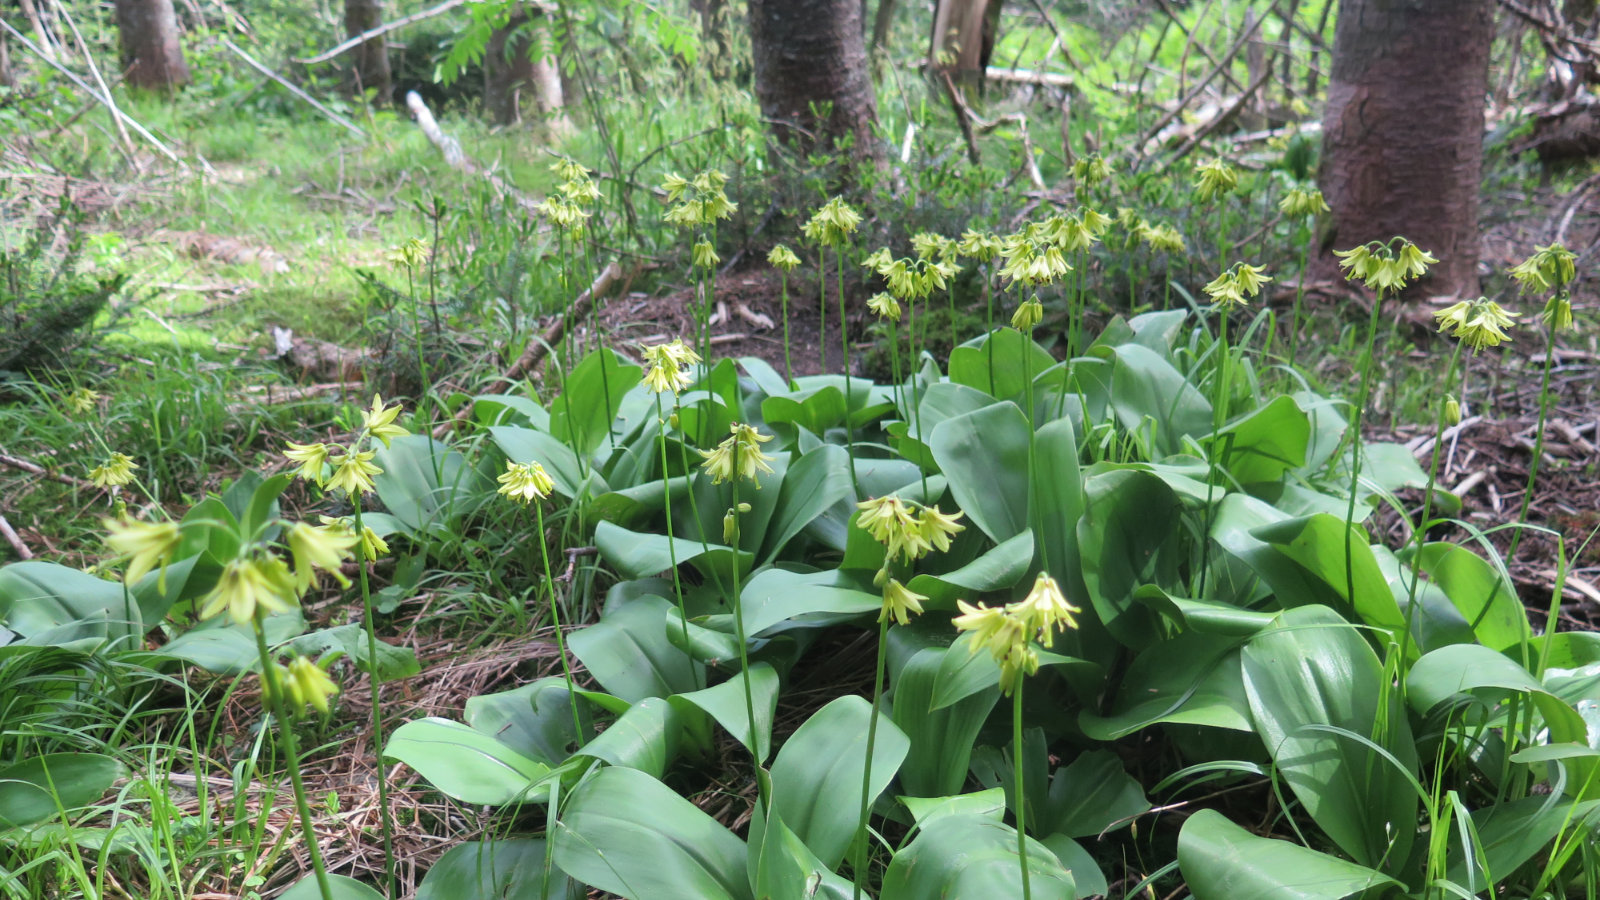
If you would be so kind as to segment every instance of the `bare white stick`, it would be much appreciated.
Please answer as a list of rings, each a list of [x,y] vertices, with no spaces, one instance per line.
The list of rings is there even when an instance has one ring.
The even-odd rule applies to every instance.
[[[58,71],[79,87],[86,91],[96,100],[111,109],[116,110],[119,117],[131,128],[170,160],[182,166],[187,166],[175,153],[136,120],[118,110],[108,96],[103,95],[76,74],[58,62],[45,56],[37,46],[3,19],[0,19],[0,28],[19,40],[27,49]],[[209,171],[211,167],[202,161],[202,165]]]
[[[111,92],[94,61],[88,47],[74,21],[70,16],[64,4],[58,4],[61,16],[68,26],[100,91],[111,114],[120,136],[128,151],[131,160],[133,153],[133,142],[126,129],[121,110],[115,103]]]
[[[329,119],[345,128],[358,137],[365,138],[365,132],[351,121],[330,109],[293,84],[259,62],[228,39],[223,37],[222,43],[257,71],[275,82],[316,109]]]
[[[438,6],[391,21],[358,34],[322,53],[308,58],[296,58],[294,62],[309,65],[326,62],[351,49],[373,38],[417,22],[440,15],[464,4],[467,0],[447,0]]]

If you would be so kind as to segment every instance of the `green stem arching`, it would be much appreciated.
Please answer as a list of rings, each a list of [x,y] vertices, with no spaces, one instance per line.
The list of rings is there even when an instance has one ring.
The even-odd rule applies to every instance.
[[[1025,766],[1023,760],[1023,683],[1020,676],[1013,693],[1013,758],[1014,780],[1014,805],[1016,817],[1017,845],[1024,900],[1031,900],[1031,889],[1026,838]]]
[[[1431,519],[1433,493],[1442,454],[1445,411],[1445,406],[1454,388],[1454,381],[1462,350],[1462,343],[1457,341],[1446,372],[1443,388],[1444,397],[1439,400],[1433,449],[1425,488],[1421,515],[1413,529],[1413,544],[1407,609],[1405,615],[1406,627],[1400,643],[1399,664],[1404,667],[1411,637],[1411,623],[1416,607],[1416,595],[1420,578],[1421,556],[1426,533]],[[1401,689],[1404,690],[1404,679],[1400,679]]]
[[[676,554],[666,443],[666,421],[663,415],[660,393],[655,393],[655,403],[658,420],[658,438],[664,499],[663,505],[665,516],[669,555],[675,593],[676,604],[679,612],[685,654],[690,668],[691,676],[690,683],[699,686],[693,656],[689,652],[690,643],[685,601]]]
[[[388,794],[387,779],[384,775],[381,754],[384,743],[383,718],[380,701],[381,675],[377,663],[377,641],[375,631],[375,609],[371,596],[365,551],[365,543],[361,538],[364,533],[361,497],[352,495],[354,530],[357,537],[356,552],[358,581],[363,605],[363,625],[367,643],[371,714],[374,746],[378,748],[378,795],[381,832],[385,858],[385,885],[389,895],[394,896],[396,884],[393,847],[393,816]]]
[[[845,384],[845,417],[846,447],[852,485],[856,498],[861,500],[861,492],[856,470],[856,454],[853,449],[854,439],[854,431],[850,420],[851,370],[844,287],[843,244],[835,247],[837,270],[837,288],[840,336]]]
[[[584,744],[583,733],[575,689],[575,680],[565,644],[554,580],[549,558],[542,507],[536,499],[534,503],[536,514],[537,532],[535,539],[540,548],[551,617],[575,729],[574,737],[580,747]]]
[[[1555,349],[1555,329],[1551,325],[1543,365],[1539,398],[1539,412],[1535,432],[1535,442],[1528,477],[1518,515],[1508,550],[1504,558],[1507,564],[1512,563],[1524,532],[1531,503],[1532,495],[1541,465],[1545,438],[1545,428],[1551,399],[1549,390]]]
[[[252,624],[269,708],[277,721],[296,806],[311,863],[322,900],[334,900],[325,865],[311,819],[310,811],[299,766],[298,748],[292,722],[286,713],[281,684],[258,617]],[[386,859],[392,859],[392,854],[386,852]]]
[[[1372,368],[1372,352],[1385,289],[1378,288],[1369,318],[1366,342],[1362,360],[1363,375],[1357,402],[1348,434],[1351,438],[1351,477],[1348,500],[1344,549],[1346,572],[1346,601],[1354,604],[1353,539],[1355,507],[1360,474],[1362,449],[1362,435],[1361,430],[1365,407],[1369,397]]]
[[[857,834],[857,850],[853,865],[853,899],[859,900],[866,885],[869,853],[868,825],[871,802],[870,791],[871,774],[883,681],[885,672],[887,634],[889,618],[886,608],[880,617],[875,671],[864,767]]]

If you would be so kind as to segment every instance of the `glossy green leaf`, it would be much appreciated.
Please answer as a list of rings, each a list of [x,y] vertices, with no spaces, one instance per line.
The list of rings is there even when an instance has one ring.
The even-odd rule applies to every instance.
[[[998,544],[1028,529],[1028,444],[1030,429],[1022,411],[1012,403],[999,403],[943,422],[933,429],[928,443],[942,473],[949,479],[950,491],[971,522]]]
[[[741,599],[747,636],[755,637],[782,623],[810,616],[829,615],[853,616],[879,612],[882,607],[882,595],[862,589],[855,580],[833,569],[810,573],[797,573],[782,569],[766,569],[753,576],[741,591]]]
[[[838,866],[856,833],[863,776],[867,760],[866,748],[869,720],[869,704],[859,696],[849,695],[837,698],[812,715],[782,746],[771,768],[772,810],[796,833],[826,867]],[[908,739],[891,720],[879,714],[868,793],[874,798],[882,793],[896,773],[908,750]]]
[[[543,800],[540,792],[529,792],[530,788],[550,772],[549,766],[521,754],[494,738],[462,724],[435,716],[404,723],[391,735],[383,751],[384,757],[402,762],[414,769],[439,791],[463,803],[494,805]]]
[[[931,898],[1017,898],[1023,895],[1015,829],[981,815],[954,815],[930,821],[910,844],[895,855],[884,877],[880,900],[927,900]],[[1031,838],[1027,839],[1031,896],[1037,900],[1074,900],[1078,895],[1071,875],[1048,848]]]
[[[567,639],[567,646],[588,671],[609,693],[632,704],[649,697],[666,697],[694,689],[704,678],[702,665],[686,658],[667,638],[668,624],[677,624],[678,611],[669,601],[657,596],[645,595],[608,610],[599,623],[571,632]]]
[[[1034,544],[1032,531],[1024,531],[990,549],[969,563],[955,570],[938,575],[918,574],[907,585],[911,590],[929,597],[931,603],[926,607],[953,609],[956,599],[974,599],[980,594],[1009,589],[1016,586],[1027,573],[1033,562]]]
[[[1312,818],[1342,850],[1364,865],[1402,865],[1414,840],[1418,798],[1414,792],[1417,763],[1415,745],[1397,690],[1388,682],[1382,665],[1361,632],[1326,607],[1310,606],[1284,611],[1274,626],[1264,630],[1248,642],[1242,656],[1245,687],[1259,735],[1279,771]],[[1371,739],[1390,753],[1402,770],[1364,743],[1328,730],[1331,726]]]
[[[951,382],[985,392],[998,399],[1019,398],[1032,379],[1055,364],[1054,358],[1027,335],[1013,329],[999,328],[953,349],[949,357],[949,377]]]
[[[48,820],[62,810],[69,812],[88,805],[99,799],[124,772],[123,766],[112,757],[104,754],[67,752],[38,755],[0,769],[0,829],[21,827]]]
[[[677,755],[685,714],[674,704],[660,698],[648,697],[635,703],[602,732],[583,746],[576,754],[604,761],[610,765],[633,768],[659,779]],[[696,709],[689,714],[699,714]]]
[[[361,671],[368,672],[373,668],[373,657],[369,650],[367,636],[360,623],[350,624],[323,629],[299,636],[291,644],[292,651],[306,656],[318,657],[331,651],[336,651],[348,657]],[[413,650],[408,647],[398,647],[379,639],[376,643],[376,666],[380,677],[383,681],[412,677],[422,670]]]
[[[1091,853],[1077,841],[1063,834],[1056,833],[1045,838],[1040,841],[1054,853],[1061,863],[1070,873],[1080,896],[1091,897],[1109,894],[1109,883]]]
[[[764,900],[782,898],[829,898],[843,900],[853,897],[853,885],[832,871],[777,814],[764,815],[758,804],[752,812],[749,873],[756,896]]]
[[[760,763],[764,763],[771,751],[771,735],[779,691],[779,676],[770,664],[754,663],[748,673],[742,672],[715,686],[674,696],[669,700],[675,705],[686,704],[709,715],[731,735],[747,748]],[[756,720],[755,737],[758,747],[750,747],[749,717],[745,702],[745,692],[747,679]]]
[[[966,781],[971,754],[979,732],[1001,695],[997,684],[980,689],[951,704],[935,708],[934,697],[943,660],[949,653],[966,653],[965,649],[929,648],[919,651],[907,661],[894,681],[893,720],[910,741],[908,753],[900,771],[900,784],[909,797],[941,797],[957,794]]]
[[[430,867],[415,892],[413,900],[580,900],[584,892],[557,869],[550,872],[548,893],[542,893],[546,852],[544,840],[520,838],[482,841],[464,841],[454,845]]]
[[[1395,881],[1381,872],[1286,841],[1259,837],[1239,827],[1215,810],[1201,810],[1185,821],[1178,840],[1178,861],[1194,900],[1336,900],[1364,894],[1378,888],[1397,885]]]
[[[137,599],[125,592],[122,583],[97,578],[78,569],[54,563],[36,560],[13,563],[0,568],[0,624],[24,637],[56,643],[87,638],[123,638],[143,634],[146,628]]]
[[[1516,591],[1487,560],[1465,547],[1441,542],[1433,542],[1423,545],[1420,563],[1432,581],[1442,589],[1470,626],[1480,643],[1494,650],[1506,650],[1531,639],[1532,634],[1524,608]]]
[[[326,876],[329,883],[331,900],[383,900],[383,895],[372,887],[364,883],[344,875],[330,874]],[[324,896],[314,873],[305,876],[278,896],[278,900],[323,900]]]
[[[1453,841],[1449,851],[1448,878],[1459,883],[1467,883],[1469,858],[1475,880],[1482,885],[1504,878],[1546,848],[1564,831],[1572,833],[1585,828],[1593,829],[1600,814],[1600,801],[1592,800],[1574,804],[1562,796],[1536,795],[1474,811],[1471,816],[1478,840],[1471,855],[1465,853],[1459,841]]]
[[[253,626],[234,624],[224,616],[202,622],[178,635],[152,654],[156,656],[182,661],[218,674],[230,674],[259,670],[259,658]],[[300,609],[274,614],[262,620],[263,631],[270,646],[277,646],[305,632],[306,623]]]
[[[602,521],[596,525],[595,542],[602,558],[624,578],[633,579],[646,578],[670,571],[674,558],[679,565],[692,564],[703,572],[730,579],[736,554],[732,548],[716,543],[705,544],[683,537],[669,538],[662,534],[636,532]],[[738,564],[747,571],[753,560],[753,554],[742,550],[737,555]]]
[[[1057,770],[1051,781],[1047,813],[1041,817],[1047,824],[1040,827],[1047,833],[1058,832],[1073,838],[1097,836],[1109,829],[1125,827],[1151,807],[1139,782],[1126,773],[1119,758],[1108,750],[1095,750],[1082,753],[1070,764]]]
[[[634,769],[605,767],[585,779],[565,801],[554,839],[555,862],[569,876],[594,888],[634,900],[750,900],[745,844],[720,824],[658,780]]]
[[[476,731],[491,736],[522,755],[553,766],[566,759],[570,751],[578,742],[574,727],[572,709],[564,680],[558,676],[549,676],[511,690],[479,695],[467,698],[462,719]],[[587,718],[586,701],[579,701],[579,714]]]
[[[1095,613],[1114,638],[1131,647],[1143,647],[1160,637],[1155,616],[1134,598],[1135,589],[1153,580],[1161,549],[1175,535],[1179,514],[1178,499],[1164,482],[1152,474],[1132,469],[1114,469],[1091,476],[1084,485],[1086,505],[1076,528],[1084,578]]]
[[[1115,740],[1153,724],[1163,722],[1202,725],[1246,732],[1255,730],[1240,670],[1239,639],[1222,635],[1187,633],[1165,642],[1156,643],[1141,651],[1129,668],[1117,692],[1110,714],[1102,717],[1086,709],[1080,715],[1079,725],[1094,740]]]
[[[965,815],[978,816],[996,821],[1002,821],[1007,810],[1005,789],[1000,786],[973,793],[949,796],[931,797],[915,797],[903,796],[898,798],[906,807],[917,824],[925,824],[946,816]]]
[[[1083,475],[1079,467],[1077,439],[1070,419],[1058,419],[1046,424],[1038,430],[1035,441],[1035,465],[1032,502],[1038,506],[1038,527],[1041,533],[1038,555],[1046,570],[1056,576],[1072,601],[1082,605],[1078,574],[1081,570],[1079,538],[1077,526],[1085,510]]]
[[[377,494],[394,518],[410,533],[419,534],[448,527],[470,509],[468,499],[485,493],[488,485],[479,473],[469,465],[461,453],[425,435],[412,434],[394,438],[388,447],[377,447],[374,463],[384,471],[373,478]]]
[[[1295,564],[1316,583],[1315,593],[1293,595],[1280,590],[1278,596],[1285,605],[1323,604],[1351,609],[1366,623],[1385,630],[1398,641],[1406,626],[1406,621],[1380,568],[1364,531],[1328,513],[1287,520],[1254,529],[1254,536],[1271,545]],[[1346,568],[1345,545],[1347,531],[1351,533],[1351,570]],[[1347,570],[1353,572],[1354,597],[1350,597]]]
[[[761,555],[763,562],[769,562],[805,527],[839,501],[852,497],[848,455],[842,447],[826,445],[804,455],[787,468],[777,495],[776,506],[765,530]]]
[[[1198,436],[1210,433],[1213,413],[1210,403],[1168,360],[1156,352],[1136,344],[1127,344],[1108,350],[1115,363],[1112,372],[1111,406],[1124,429],[1151,437],[1158,453],[1167,454],[1180,452],[1183,436]]]
[[[641,368],[623,363],[614,351],[606,347],[590,353],[568,373],[562,384],[562,392],[550,405],[550,433],[568,444],[579,455],[591,454],[605,443],[624,395],[639,382]]]
[[[1292,397],[1281,395],[1224,428],[1216,439],[1229,447],[1223,463],[1237,482],[1247,485],[1278,481],[1287,471],[1301,468],[1305,464],[1311,431],[1311,421]]]

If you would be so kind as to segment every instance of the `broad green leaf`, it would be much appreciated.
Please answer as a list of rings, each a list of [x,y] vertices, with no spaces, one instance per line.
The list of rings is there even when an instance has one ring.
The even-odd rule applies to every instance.
[[[1097,740],[1113,741],[1158,722],[1193,724],[1249,732],[1254,728],[1240,670],[1239,639],[1223,635],[1187,633],[1165,642],[1155,643],[1140,652],[1127,671],[1108,716],[1095,715],[1085,708],[1078,720],[1085,733]]]
[[[974,692],[954,703],[938,708],[934,707],[934,694],[944,658],[951,653],[966,653],[965,649],[927,648],[917,652],[901,669],[894,683],[893,720],[910,741],[908,753],[899,773],[903,791],[911,797],[942,797],[957,794],[965,783],[974,742],[981,728],[1000,696],[998,685],[992,685]]]
[[[637,769],[659,779],[677,756],[684,715],[675,705],[657,697],[647,697],[635,703],[600,734],[581,748],[576,754],[601,760],[611,765]]]
[[[985,392],[997,399],[1019,398],[1031,381],[1031,376],[1036,376],[1055,364],[1054,358],[1027,335],[1013,329],[1001,328],[973,339],[951,351],[948,364],[950,382]]]
[[[1154,351],[1136,344],[1129,344],[1103,351],[1113,358],[1111,406],[1120,422],[1127,430],[1153,438],[1152,445],[1162,455],[1181,452],[1183,436],[1198,436],[1210,433],[1213,413],[1210,403],[1171,363]]]
[[[719,685],[668,698],[674,705],[687,704],[711,716],[732,736],[741,742],[761,764],[770,755],[772,730],[779,690],[779,675],[767,662],[754,663],[748,672],[741,672]],[[755,738],[759,747],[751,747],[749,717],[745,702],[745,688],[747,680],[756,719]]]
[[[840,426],[846,418],[847,410],[843,392],[838,388],[828,386],[817,389],[769,397],[761,403],[762,417],[770,428],[782,425],[795,425],[805,428],[814,434],[821,435],[829,428]]]
[[[1049,823],[1041,827],[1044,832],[1058,832],[1073,838],[1096,836],[1113,827],[1126,827],[1134,818],[1152,808],[1139,782],[1127,774],[1117,756],[1106,749],[1083,752],[1070,764],[1057,770],[1051,781],[1047,814],[1043,818]]]
[[[822,615],[854,616],[879,612],[882,607],[882,595],[861,589],[854,580],[834,569],[803,574],[774,568],[758,572],[741,590],[741,600],[747,636],[755,637],[782,623],[802,617]]]
[[[784,823],[778,814],[764,815],[758,803],[752,813],[749,873],[756,896],[762,898],[830,898],[844,900],[853,896],[853,885],[835,873],[817,857],[798,835]]]
[[[934,428],[928,442],[942,473],[948,478],[951,494],[972,523],[997,544],[1029,529],[1028,497],[1029,493],[1028,460],[1029,424],[1020,409],[1012,403],[999,403],[943,422]]]
[[[1271,624],[1275,617],[1274,613],[1259,612],[1223,603],[1200,601],[1171,596],[1157,585],[1146,585],[1135,591],[1135,599],[1170,618],[1185,631],[1194,631],[1230,636],[1249,637]]]
[[[224,616],[205,621],[183,632],[155,651],[153,655],[182,661],[218,674],[234,674],[247,671],[259,671],[259,656],[252,625],[235,625]],[[299,608],[288,612],[269,615],[261,622],[269,646],[277,646],[303,633],[307,624]]]
[[[1086,505],[1076,528],[1084,578],[1096,615],[1113,636],[1129,647],[1142,647],[1159,638],[1158,624],[1149,609],[1134,600],[1134,590],[1153,580],[1162,547],[1174,536],[1179,516],[1179,502],[1169,487],[1153,474],[1129,469],[1115,469],[1091,476],[1085,484]]]
[[[137,599],[121,583],[97,578],[78,569],[45,561],[23,561],[0,567],[0,624],[23,637],[60,643],[86,638],[121,638],[142,635],[146,627]]]
[[[1232,823],[1218,811],[1208,809],[1199,811],[1184,823],[1178,842],[1178,862],[1195,900],[1339,900],[1398,883],[1381,872],[1286,841],[1259,837]]]
[[[787,468],[777,495],[776,507],[766,527],[761,560],[769,563],[786,544],[814,520],[836,503],[852,496],[847,452],[841,447],[826,445],[804,455]]]
[[[102,754],[65,752],[39,755],[0,769],[0,829],[23,827],[52,818],[60,811],[70,812],[97,801],[124,772],[122,765],[110,756]]]
[[[544,840],[520,838],[482,841],[466,841],[455,844],[430,867],[415,892],[413,900],[579,900],[584,893],[559,870],[551,871],[548,893],[541,893],[546,852]]]
[[[569,633],[567,646],[595,679],[611,694],[629,703],[635,703],[648,697],[666,697],[694,689],[704,679],[703,666],[687,657],[671,644],[667,636],[668,620],[677,625],[678,612],[672,604],[658,596],[646,595],[609,609],[599,623]]]
[[[927,607],[953,609],[955,599],[973,599],[980,594],[1008,589],[1016,586],[1031,566],[1034,554],[1033,533],[1024,531],[987,551],[966,565],[941,575],[919,574],[913,577],[907,586],[913,591],[926,595],[931,600]]]
[[[373,479],[378,496],[397,521],[411,534],[422,534],[448,527],[469,510],[469,497],[473,503],[487,491],[488,484],[460,452],[425,435],[414,434],[394,438],[389,446],[377,448],[374,462],[383,471]]]
[[[1310,420],[1293,398],[1281,395],[1222,429],[1216,441],[1229,447],[1224,463],[1230,474],[1241,484],[1247,485],[1278,481],[1286,471],[1297,469],[1305,464],[1311,429]]]
[[[461,802],[471,804],[501,805],[516,802],[536,802],[544,798],[540,792],[528,790],[551,771],[549,766],[515,751],[500,741],[463,724],[435,716],[403,723],[390,737],[383,751],[384,757],[400,761],[414,769],[439,791]]]
[[[1083,479],[1078,460],[1079,451],[1072,423],[1069,419],[1059,419],[1046,424],[1037,431],[1036,440],[1032,503],[1038,506],[1037,520],[1041,535],[1038,555],[1046,570],[1059,579],[1070,600],[1081,605],[1080,583],[1077,573],[1081,571],[1080,550],[1077,526],[1084,512],[1085,502]]]
[[[931,797],[917,797],[903,796],[898,798],[906,807],[917,824],[922,825],[947,816],[962,815],[981,816],[998,822],[1003,820],[1007,807],[1005,788],[996,787],[973,793],[949,796]]]
[[[1009,826],[981,815],[953,815],[930,821],[912,842],[894,856],[884,877],[880,900],[927,900],[931,898],[1021,898],[1022,890],[1016,831]],[[1027,838],[1030,893],[1035,900],[1074,900],[1078,895],[1071,875],[1045,845]]]
[[[1414,791],[1417,763],[1415,745],[1399,695],[1363,634],[1326,607],[1310,606],[1288,610],[1246,645],[1242,658],[1245,686],[1256,728],[1279,771],[1312,818],[1342,850],[1364,865],[1403,865],[1414,838],[1418,799]],[[1343,729],[1375,742],[1396,760],[1400,769],[1372,748],[1346,735],[1330,733],[1328,727]]]
[[[634,900],[750,900],[745,844],[720,824],[658,780],[634,769],[604,767],[583,781],[565,801],[554,839],[555,862],[571,877],[594,888]]]
[[[511,690],[479,695],[467,698],[462,719],[476,731],[491,736],[522,755],[553,766],[566,759],[578,740],[573,720],[572,706],[563,678],[550,676]],[[585,702],[578,703],[580,716],[587,717]]]
[[[1462,546],[1441,542],[1431,542],[1422,547],[1421,565],[1435,584],[1442,589],[1472,628],[1479,642],[1492,649],[1503,651],[1529,640],[1532,636],[1526,613],[1515,590],[1490,563],[1474,552]]]
[[[1091,854],[1076,840],[1059,833],[1044,838],[1041,842],[1055,854],[1061,863],[1071,874],[1077,890],[1081,896],[1090,897],[1109,894],[1109,885],[1105,876]]]
[[[669,538],[664,535],[630,531],[603,520],[596,525],[595,542],[602,558],[626,579],[647,578],[670,570],[675,558],[678,565],[692,564],[705,573],[731,580],[736,551],[717,543],[706,544],[683,537]],[[754,555],[742,550],[737,555],[737,564],[744,570],[748,570]]]
[[[550,405],[550,433],[568,444],[579,455],[591,454],[605,443],[624,395],[639,382],[641,369],[637,366],[622,363],[614,351],[607,347],[590,353],[569,372],[562,385],[562,393]]]
[[[1406,626],[1406,621],[1382,572],[1364,531],[1329,514],[1317,514],[1255,528],[1254,536],[1270,544],[1320,585],[1314,593],[1296,595],[1277,592],[1281,603],[1298,606],[1316,603],[1352,609],[1366,623],[1385,630],[1398,641]],[[1347,570],[1345,552],[1347,532],[1351,550],[1351,567]],[[1353,571],[1354,596],[1350,596],[1346,572]],[[1262,575],[1272,581],[1273,575],[1263,571]]]
[[[383,895],[370,886],[347,876],[332,874],[327,874],[331,900],[384,900]],[[278,896],[280,900],[323,900],[323,896],[314,872],[301,878],[298,882]]]
[[[866,769],[869,704],[859,696],[849,695],[835,699],[812,715],[784,744],[773,763],[771,801],[773,813],[782,819],[827,868],[838,866],[856,833],[863,776]],[[874,799],[885,789],[897,771],[908,750],[908,739],[888,717],[879,713],[868,794]]]
[[[366,633],[358,622],[301,635],[290,644],[293,651],[306,656],[317,657],[330,651],[338,651],[349,657],[361,671],[370,672],[373,666]],[[380,639],[376,643],[376,665],[380,678],[385,681],[410,677],[419,673],[421,668],[413,650],[408,647],[397,647]]]
[[[963,633],[941,658],[932,696],[932,709],[940,710],[999,684],[1000,668],[990,653],[981,649],[977,652],[971,652],[971,633]],[[1041,649],[1036,651],[1039,657],[1041,668],[1056,667],[1070,680],[1082,674],[1098,672],[1099,668],[1093,662],[1066,656]]]
[[[1464,852],[1459,840],[1453,840],[1449,852],[1448,877],[1459,884],[1468,881],[1469,858],[1476,882],[1487,884],[1493,879],[1503,879],[1535,855],[1547,849],[1561,832],[1577,833],[1594,827],[1596,815],[1600,815],[1600,801],[1591,800],[1575,804],[1562,796],[1546,795],[1527,797],[1474,811],[1472,817],[1478,841],[1471,856]]]

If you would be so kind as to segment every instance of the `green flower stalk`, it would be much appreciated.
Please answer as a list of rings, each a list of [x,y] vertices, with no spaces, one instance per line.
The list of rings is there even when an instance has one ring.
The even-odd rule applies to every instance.
[[[658,440],[669,556],[684,647],[690,644],[685,599],[677,561],[666,444],[668,419],[663,414],[661,393],[671,391],[675,400],[678,393],[688,387],[690,380],[681,367],[698,363],[699,357],[679,339],[670,343],[646,348],[643,354],[647,365],[642,382],[653,391],[658,422]],[[686,655],[691,673],[691,684],[698,681],[693,658]]]
[[[1411,618],[1416,608],[1416,596],[1420,577],[1421,559],[1426,533],[1431,524],[1433,496],[1444,443],[1443,432],[1447,426],[1460,421],[1460,406],[1454,395],[1456,374],[1463,350],[1469,343],[1459,331],[1455,335],[1458,339],[1447,366],[1443,386],[1444,396],[1438,404],[1434,441],[1424,493],[1421,515],[1413,529],[1412,540],[1413,544],[1405,632],[1401,638],[1399,660],[1405,660],[1411,638]]]
[[[863,217],[839,196],[835,196],[822,206],[803,227],[803,234],[822,250],[832,247],[836,257],[839,327],[847,410],[851,394],[851,364],[845,301],[844,268],[844,253],[850,237],[860,225]],[[825,355],[826,333],[826,279],[819,270],[820,308],[819,352],[822,358],[822,370],[826,371]],[[849,464],[853,489],[856,496],[860,496],[860,487],[856,471],[853,432],[847,417],[846,435]],[[819,251],[819,264],[823,255]]]
[[[1000,686],[1003,694],[1013,698],[1013,793],[1020,869],[1024,900],[1031,898],[1026,839],[1026,797],[1022,734],[1024,678],[1037,672],[1040,662],[1034,641],[1046,648],[1052,647],[1054,634],[1060,628],[1078,628],[1074,615],[1083,611],[1068,602],[1054,579],[1046,573],[1040,572],[1033,587],[1023,600],[998,608],[958,601],[959,615],[952,622],[958,631],[971,632],[969,651],[974,654],[986,648],[1001,669]]]
[[[1574,328],[1569,286],[1576,276],[1575,255],[1558,242],[1539,248],[1533,255],[1513,269],[1511,275],[1520,283],[1522,291],[1537,290],[1554,290],[1539,317],[1547,329],[1546,353],[1543,360],[1539,401],[1539,413],[1535,430],[1535,445],[1516,525],[1506,557],[1507,562],[1513,560],[1525,528],[1535,485],[1542,462],[1545,430],[1552,399],[1549,389],[1558,332]]]
[[[697,325],[702,357],[710,358],[710,328],[709,321],[713,289],[708,279],[717,261],[714,249],[716,222],[730,218],[738,206],[727,198],[724,190],[728,176],[716,170],[706,170],[688,180],[674,173],[667,176],[662,185],[669,207],[662,219],[668,223],[693,232],[698,236],[694,254],[695,267],[699,270],[698,288],[700,300]],[[703,441],[708,435],[701,435]]]
[[[795,384],[792,366],[787,280],[789,274],[801,261],[787,246],[779,245],[770,250],[768,262],[780,271],[780,277],[782,304],[781,308],[784,331],[784,355],[786,384],[791,387]]]
[[[1405,285],[1426,273],[1427,267],[1439,261],[1404,238],[1397,236],[1387,243],[1372,242],[1344,251],[1334,251],[1349,280],[1363,282],[1375,295],[1369,318],[1361,365],[1362,375],[1358,397],[1347,436],[1351,438],[1351,466],[1344,547],[1346,571],[1346,597],[1354,602],[1353,529],[1362,458],[1362,422],[1370,393],[1373,364],[1372,354],[1382,304],[1386,293],[1402,289]]]
[[[1320,190],[1291,189],[1280,202],[1279,209],[1286,216],[1302,222],[1308,217],[1313,217],[1330,211]],[[1314,235],[1309,229],[1301,248],[1298,270],[1299,274],[1293,308],[1288,359],[1293,360],[1297,359],[1308,259]]]

